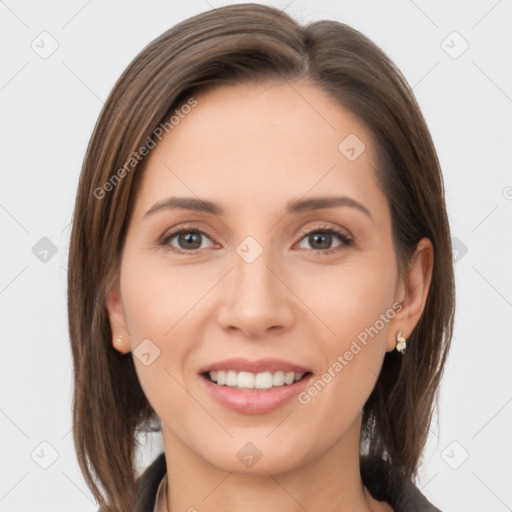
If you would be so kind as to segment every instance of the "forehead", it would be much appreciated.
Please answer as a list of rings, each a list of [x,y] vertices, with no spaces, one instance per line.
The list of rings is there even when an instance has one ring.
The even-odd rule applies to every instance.
[[[222,86],[195,96],[196,106],[178,114],[179,120],[148,155],[136,210],[150,207],[153,202],[169,195],[195,195],[201,198],[215,197],[225,205],[250,205],[258,208],[278,204],[307,195],[332,195],[333,190],[363,202],[372,203],[384,200],[376,182],[373,142],[369,131],[359,119],[315,87],[306,84],[279,82]]]

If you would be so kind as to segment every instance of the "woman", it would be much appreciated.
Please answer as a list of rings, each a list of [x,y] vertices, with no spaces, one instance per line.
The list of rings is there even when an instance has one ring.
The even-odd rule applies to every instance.
[[[441,172],[432,139],[410,87],[389,58],[360,32],[335,21],[318,21],[303,27],[278,9],[254,3],[218,8],[183,21],[150,43],[131,63],[116,84],[98,120],[85,157],[77,195],[70,246],[68,288],[69,327],[74,361],[74,437],[80,468],[102,511],[267,510],[436,511],[414,484],[452,335],[455,296],[450,237]],[[133,467],[138,437],[155,419],[161,423],[164,452],[139,476]]]

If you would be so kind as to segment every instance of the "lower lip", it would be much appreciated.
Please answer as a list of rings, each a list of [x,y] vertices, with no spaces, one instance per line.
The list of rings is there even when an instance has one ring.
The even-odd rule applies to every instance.
[[[255,391],[245,391],[223,385],[218,385],[202,375],[200,377],[213,397],[222,405],[236,412],[244,414],[264,414],[278,409],[291,400],[303,390],[312,376],[311,374],[304,378],[290,385],[285,385],[267,390]]]

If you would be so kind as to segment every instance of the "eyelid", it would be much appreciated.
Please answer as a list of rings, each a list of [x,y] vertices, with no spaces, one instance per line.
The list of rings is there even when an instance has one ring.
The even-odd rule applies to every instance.
[[[321,225],[317,225],[307,228],[302,229],[299,233],[301,238],[312,233],[317,232],[330,232],[335,233],[348,239],[353,240],[353,237],[348,230],[337,226],[323,224]]]

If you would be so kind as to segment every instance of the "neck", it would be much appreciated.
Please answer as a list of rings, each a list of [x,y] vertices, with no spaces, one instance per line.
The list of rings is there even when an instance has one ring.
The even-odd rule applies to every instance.
[[[168,483],[166,494],[169,512],[181,510],[208,512],[258,512],[262,510],[284,510],[288,512],[331,512],[345,510],[356,512],[367,512],[381,510],[392,510],[382,503],[374,500],[362,484],[359,463],[361,417],[359,416],[334,446],[326,446],[322,453],[299,466],[282,472],[262,471],[257,473],[252,470],[244,473],[223,470],[203,459],[189,449],[167,430],[163,427],[163,435],[167,469]]]

